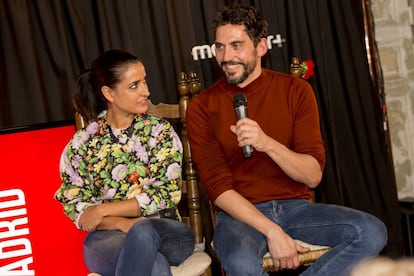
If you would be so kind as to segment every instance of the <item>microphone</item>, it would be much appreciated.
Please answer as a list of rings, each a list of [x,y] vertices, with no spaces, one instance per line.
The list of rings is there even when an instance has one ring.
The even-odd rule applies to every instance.
[[[247,117],[247,101],[245,96],[244,93],[238,93],[234,95],[233,100],[233,106],[236,114],[237,120]],[[249,145],[247,145],[242,147],[243,153],[244,158],[248,158],[251,157],[253,151],[253,147]]]

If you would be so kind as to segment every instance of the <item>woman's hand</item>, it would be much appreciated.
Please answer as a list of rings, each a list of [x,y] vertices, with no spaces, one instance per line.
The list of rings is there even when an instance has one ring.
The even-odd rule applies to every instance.
[[[116,217],[108,216],[110,217],[99,216],[99,211],[96,210],[96,208],[90,209],[97,206],[92,206],[87,208],[84,212],[79,220],[79,225],[81,229],[90,232],[97,230],[118,230],[127,233],[132,226],[137,222],[145,219],[146,218],[141,216],[129,218],[130,217]]]
[[[102,221],[104,217],[99,210],[99,205],[94,205],[89,207],[81,214],[81,215],[78,221],[78,226],[79,224],[80,229],[90,232],[91,232],[95,231],[97,227]]]
[[[130,220],[139,219],[141,215],[140,209],[135,198],[125,200],[105,203],[89,206],[81,215],[78,221],[78,226],[83,230],[90,232],[97,230],[123,230],[118,228],[118,222],[123,219]],[[126,224],[121,225],[123,229],[129,229],[133,224],[131,221],[130,225]]]

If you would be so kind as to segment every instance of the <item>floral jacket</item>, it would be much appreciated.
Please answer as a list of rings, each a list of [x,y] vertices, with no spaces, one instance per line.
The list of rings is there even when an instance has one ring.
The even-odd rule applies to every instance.
[[[139,203],[142,216],[155,214],[158,210],[177,206],[181,198],[182,144],[174,129],[167,120],[148,115],[136,116],[130,128],[119,131],[117,135],[113,134],[109,124],[103,117],[91,123],[84,129],[77,131],[63,151],[60,163],[60,172],[62,184],[54,197],[63,204],[65,214],[76,224],[79,216],[89,206],[106,202],[123,200],[135,197]]]

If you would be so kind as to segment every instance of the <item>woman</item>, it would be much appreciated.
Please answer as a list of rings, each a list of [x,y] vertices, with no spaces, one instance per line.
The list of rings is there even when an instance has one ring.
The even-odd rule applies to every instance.
[[[93,63],[90,69],[84,71],[78,76],[74,98],[74,103],[77,109],[89,123],[87,127],[76,132],[62,154],[60,166],[62,184],[54,197],[63,204],[65,214],[81,229],[89,232],[84,243],[84,258],[89,269],[104,276],[119,275],[125,276],[140,275],[171,275],[170,265],[178,265],[193,253],[194,241],[192,232],[187,226],[177,220],[177,206],[181,197],[181,180],[182,146],[178,136],[168,121],[147,114],[149,90],[146,81],[145,66],[134,56],[121,50],[110,50],[99,56]]]

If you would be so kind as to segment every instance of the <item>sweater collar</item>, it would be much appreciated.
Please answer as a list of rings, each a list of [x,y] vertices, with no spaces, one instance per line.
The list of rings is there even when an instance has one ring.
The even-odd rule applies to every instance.
[[[245,87],[242,88],[236,85],[228,84],[224,77],[223,81],[224,79],[224,85],[225,89],[230,91],[233,93],[231,94],[239,93],[243,93],[247,94],[252,93],[255,91],[260,91],[264,84],[263,80],[267,74],[267,69],[262,68],[262,71],[260,75],[254,80]]]

